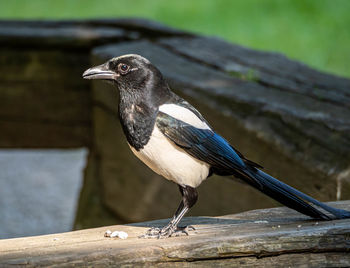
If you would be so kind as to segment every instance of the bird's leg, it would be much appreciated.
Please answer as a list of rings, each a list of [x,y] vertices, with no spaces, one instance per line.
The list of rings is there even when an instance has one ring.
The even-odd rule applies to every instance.
[[[173,235],[187,234],[188,236],[187,230],[191,228],[191,229],[195,229],[192,226],[178,227],[179,223],[183,217],[187,212],[196,202],[198,198],[198,194],[195,188],[188,186],[179,186],[180,191],[182,195],[182,200],[174,215],[172,220],[166,226],[161,229],[159,228],[152,228],[147,231],[145,235],[141,236],[143,238],[164,238],[169,237]]]
[[[184,204],[182,199],[171,221],[164,227],[163,228],[153,227],[147,231],[145,235],[140,236],[140,238],[159,238],[160,233],[164,230],[165,232],[165,229],[169,229],[170,227],[170,226],[174,225],[174,224],[176,220],[179,216],[181,212],[184,208]],[[179,222],[181,220],[180,218]],[[183,214],[184,216],[184,213]]]

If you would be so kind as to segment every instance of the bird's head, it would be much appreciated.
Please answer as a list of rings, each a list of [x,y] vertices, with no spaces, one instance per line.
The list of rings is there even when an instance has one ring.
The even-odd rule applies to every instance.
[[[133,54],[125,55],[113,58],[109,60],[103,64],[88,69],[82,75],[84,79],[97,79],[104,80],[115,83],[120,90],[124,90],[141,89],[145,87],[148,81],[160,82],[163,80],[161,74],[158,69],[151,64],[149,60],[139,55]]]
[[[133,54],[129,54],[113,58],[105,63],[87,70],[83,74],[83,79],[98,79],[112,82],[119,89],[120,97],[120,101],[130,105],[143,102],[145,106],[152,107],[155,109],[160,105],[166,102],[173,94],[170,90],[160,71],[148,60],[140,55]]]

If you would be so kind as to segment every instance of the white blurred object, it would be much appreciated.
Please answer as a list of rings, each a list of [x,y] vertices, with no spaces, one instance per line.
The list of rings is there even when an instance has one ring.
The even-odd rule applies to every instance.
[[[83,170],[85,166],[88,150],[84,148],[79,149],[59,150],[0,150],[0,238],[6,238],[36,235],[68,231],[72,230],[77,204],[82,183],[83,174]]]
[[[128,234],[126,232],[122,231],[115,231],[113,232],[109,230],[107,230],[104,235],[106,237],[115,238],[113,237],[118,237],[122,239],[126,239],[128,236]]]

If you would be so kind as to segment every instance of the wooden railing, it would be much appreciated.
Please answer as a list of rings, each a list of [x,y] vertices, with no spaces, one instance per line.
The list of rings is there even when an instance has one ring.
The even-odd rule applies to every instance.
[[[350,219],[329,221],[321,221],[313,220],[286,208],[273,208],[271,209],[255,210],[239,214],[216,217],[191,217],[183,219],[182,224],[191,224],[197,229],[190,232],[189,236],[174,237],[165,239],[142,239],[137,237],[143,233],[151,226],[163,226],[168,220],[162,220],[125,225],[110,226],[64,233],[22,238],[0,240],[0,267],[36,267],[40,266],[59,267],[79,266],[100,267],[137,267],[141,266],[152,267],[278,267],[350,267]],[[129,237],[124,240],[117,238],[107,238],[103,235],[107,229],[127,232]],[[350,201],[343,201],[330,204],[336,207],[350,209]]]

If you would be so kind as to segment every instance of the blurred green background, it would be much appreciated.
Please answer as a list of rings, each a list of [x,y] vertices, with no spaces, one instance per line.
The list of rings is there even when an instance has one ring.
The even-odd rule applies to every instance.
[[[123,17],[141,17],[153,19],[174,27],[208,35],[214,35],[235,43],[257,49],[282,52],[291,58],[299,60],[317,69],[344,76],[350,77],[350,0],[211,0],[178,0],[174,1],[160,0],[0,0],[0,19],[53,19],[76,18]]]

